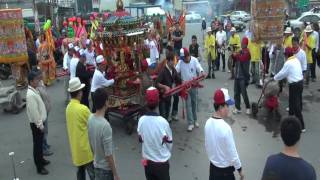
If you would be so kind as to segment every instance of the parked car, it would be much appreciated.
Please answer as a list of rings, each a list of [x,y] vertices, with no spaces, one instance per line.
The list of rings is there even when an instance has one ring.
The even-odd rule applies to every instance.
[[[308,11],[302,13],[301,15],[304,15],[312,13],[316,13],[316,14],[320,13],[320,7],[315,7],[313,8]]]
[[[236,29],[238,32],[242,32],[245,28],[246,30],[246,26],[245,22],[235,19],[231,17],[230,19],[231,19],[232,24]]]
[[[237,19],[237,20],[246,22],[251,20],[251,15],[244,11],[234,11],[230,13],[230,17]]]
[[[296,19],[292,20],[289,20],[288,23],[287,23],[289,27],[291,27],[294,32],[299,31],[300,31],[300,33],[303,28],[305,22],[315,23],[319,23],[320,19],[320,13],[316,14],[317,13],[305,13],[305,14]]]
[[[186,22],[201,22],[202,20],[202,19],[201,15],[193,11],[190,11],[186,13],[186,18],[185,16]]]
[[[241,21],[234,17],[230,17],[233,28],[234,26],[238,32],[242,32],[245,28],[246,30],[246,26],[245,22]],[[228,15],[222,15],[220,16],[220,20],[223,24],[225,19],[226,19]]]

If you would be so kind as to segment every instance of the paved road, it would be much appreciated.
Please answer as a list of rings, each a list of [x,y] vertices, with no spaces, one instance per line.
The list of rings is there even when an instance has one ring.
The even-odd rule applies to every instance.
[[[0,180],[12,179],[12,170],[8,152],[14,151],[16,153],[15,158],[18,176],[23,180],[58,180],[56,179],[69,180],[76,179],[76,168],[72,166],[70,155],[69,145],[67,137],[65,118],[65,107],[63,95],[63,81],[57,81],[54,85],[48,88],[53,104],[53,109],[49,116],[49,144],[51,144],[54,155],[48,158],[52,162],[48,167],[50,174],[47,176],[41,176],[37,175],[32,158],[32,142],[31,133],[25,111],[17,115],[10,115],[0,112]],[[174,180],[204,180],[208,179],[208,168],[209,164],[204,147],[204,142],[203,127],[207,118],[212,114],[213,109],[211,99],[215,89],[221,87],[227,87],[233,96],[233,81],[227,80],[230,75],[226,72],[216,72],[216,80],[206,80],[202,83],[206,86],[200,90],[200,111],[198,115],[201,125],[200,129],[196,129],[191,133],[186,132],[187,122],[180,117],[181,120],[172,124],[174,143],[173,151],[171,161],[171,178]],[[240,115],[232,116],[228,121],[232,126],[238,150],[243,166],[246,179],[251,180],[259,179],[264,166],[265,161],[268,155],[279,152],[282,147],[282,143],[278,133],[279,122],[271,118],[267,118],[262,111],[257,119],[248,116],[243,113]],[[130,136],[125,133],[123,124],[121,120],[111,120],[111,124],[114,132],[114,144],[116,160],[120,176],[122,180],[141,180],[145,179],[143,169],[140,163],[141,149],[136,133]],[[320,93],[315,90],[320,88],[319,79],[317,83],[311,85],[309,89],[305,89],[304,94],[304,113],[307,131],[303,136],[300,144],[301,154],[307,161],[311,162],[320,176],[320,160],[319,156],[320,148],[319,142],[320,132],[319,112],[320,102]],[[188,24],[184,44],[189,44],[191,40],[191,35],[196,33],[200,38],[200,24]],[[249,90],[249,96],[251,102],[256,101],[261,91],[250,85]],[[284,107],[287,107],[287,95],[281,98],[282,114],[286,114]]]

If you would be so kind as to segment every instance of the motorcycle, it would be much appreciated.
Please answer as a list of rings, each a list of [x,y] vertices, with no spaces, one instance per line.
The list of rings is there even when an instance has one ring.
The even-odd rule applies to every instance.
[[[0,63],[0,79],[3,80],[7,80],[11,74],[12,72],[11,73],[11,68],[10,64]]]

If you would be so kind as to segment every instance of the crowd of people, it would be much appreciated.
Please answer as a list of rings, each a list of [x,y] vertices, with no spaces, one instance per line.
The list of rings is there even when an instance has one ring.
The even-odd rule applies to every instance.
[[[142,162],[147,180],[170,180],[169,168],[173,139],[170,123],[178,120],[179,94],[186,108],[187,131],[191,132],[200,126],[197,115],[198,97],[198,89],[201,85],[197,83],[193,84],[187,91],[165,97],[162,96],[174,87],[178,86],[199,76],[204,76],[208,79],[215,78],[215,71],[220,70],[220,62],[222,58],[222,72],[226,70],[227,64],[230,75],[230,79],[234,80],[234,98],[231,98],[227,89],[222,88],[215,91],[212,100],[215,112],[205,123],[205,145],[210,163],[210,180],[235,179],[234,170],[238,171],[240,179],[244,179],[244,175],[241,162],[236,148],[231,127],[224,120],[228,117],[229,107],[236,105],[232,111],[235,115],[241,113],[241,96],[243,97],[247,114],[251,113],[247,89],[249,84],[254,84],[259,88],[263,86],[264,76],[269,76],[274,80],[279,81],[280,86],[284,86],[283,79],[287,79],[289,90],[289,115],[294,115],[283,119],[281,125],[281,137],[286,148],[280,153],[269,157],[265,167],[262,179],[268,180],[273,178],[286,179],[294,178],[316,180],[315,169],[299,156],[298,145],[301,133],[306,131],[302,113],[302,95],[304,83],[309,84],[309,79],[315,81],[315,65],[318,59],[319,36],[316,25],[307,25],[300,37],[293,35],[290,28],[286,28],[284,42],[280,44],[259,43],[252,38],[249,32],[241,39],[228,18],[225,23],[221,23],[216,19],[209,27],[205,27],[206,35],[204,41],[204,58],[201,57],[201,49],[196,36],[192,36],[192,44],[187,48],[182,46],[184,34],[177,23],[170,36],[172,41],[166,49],[164,60],[160,60],[160,50],[158,43],[157,36],[151,32],[145,41],[145,45],[150,48],[150,59],[149,68],[154,69],[162,64],[153,87],[148,87],[145,93],[146,112],[139,120],[137,130],[142,148]],[[117,79],[110,79],[106,76],[107,62],[103,55],[96,52],[92,40],[87,39],[84,47],[70,42],[63,57],[63,69],[68,72],[65,78],[66,107],[66,122],[73,164],[77,167],[77,179],[81,180],[86,178],[86,170],[91,180],[120,179],[114,159],[112,129],[110,123],[104,118],[108,107],[108,95],[105,88],[113,85]],[[43,158],[52,154],[47,141],[47,120],[50,109],[50,99],[43,84],[50,84],[50,65],[46,68],[34,69],[28,74],[27,112],[33,137],[33,150],[34,160],[38,173],[44,175],[49,173],[45,166],[51,162]],[[208,65],[208,72],[206,73],[199,62],[203,59],[207,59]],[[46,59],[51,58],[51,52],[45,52],[46,48],[38,47],[44,51],[42,56]],[[43,78],[43,71],[47,72],[47,77]],[[225,63],[227,51],[230,55]],[[288,167],[287,163],[293,165]]]

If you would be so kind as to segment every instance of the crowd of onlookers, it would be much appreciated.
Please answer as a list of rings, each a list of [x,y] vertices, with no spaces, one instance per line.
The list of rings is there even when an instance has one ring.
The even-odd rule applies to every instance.
[[[153,87],[149,87],[144,94],[147,111],[139,120],[137,129],[139,141],[142,145],[142,162],[147,180],[170,180],[169,161],[174,140],[169,122],[178,120],[179,99],[185,104],[189,133],[200,126],[197,116],[198,96],[198,88],[203,85],[197,83],[177,94],[164,97],[171,89],[199,76],[204,76],[208,79],[215,78],[215,71],[220,70],[220,57],[222,61],[222,71],[225,71],[227,65],[230,75],[230,79],[234,79],[234,98],[231,98],[227,89],[221,88],[214,92],[212,101],[215,111],[205,124],[205,146],[210,164],[210,180],[235,179],[234,170],[239,173],[240,179],[244,179],[244,171],[235,144],[231,127],[223,120],[228,117],[229,107],[236,105],[232,113],[237,114],[241,112],[241,95],[245,101],[247,115],[251,113],[247,90],[248,84],[254,84],[259,88],[263,86],[263,76],[269,75],[273,80],[279,80],[287,79],[289,90],[289,116],[282,120],[280,130],[285,149],[280,153],[270,156],[266,163],[262,178],[266,180],[273,179],[316,179],[315,169],[299,156],[298,148],[301,132],[306,132],[302,114],[302,94],[304,82],[309,83],[309,75],[315,82],[315,66],[319,43],[319,37],[309,24],[300,37],[294,37],[289,28],[284,32],[285,36],[283,44],[263,44],[256,42],[249,31],[242,40],[231,23],[230,19],[221,24],[217,19],[208,27],[201,27],[206,33],[204,40],[204,56],[201,58],[201,49],[196,36],[192,36],[192,43],[187,49],[181,45],[185,34],[180,28],[178,22],[170,34],[171,38],[169,45],[166,49],[165,58],[161,62],[156,36],[152,33],[144,43],[150,50],[150,61],[148,65],[143,61],[141,65],[153,69],[161,66]],[[73,43],[69,43],[63,59],[63,69],[69,74],[65,79],[66,104],[66,123],[73,164],[77,167],[77,180],[85,179],[87,171],[91,180],[103,180],[120,179],[114,159],[112,129],[105,115],[108,108],[108,95],[104,88],[113,85],[117,78],[111,79],[106,76],[107,60],[101,55],[96,55],[92,40],[85,41],[86,49],[81,49]],[[44,175],[49,173],[45,167],[51,162],[43,158],[52,154],[47,141],[47,120],[50,109],[50,100],[42,80],[42,74],[40,70],[34,69],[28,74],[27,112],[33,137],[33,154],[38,173]],[[205,73],[200,63],[203,59],[207,59],[209,72]],[[230,55],[226,61],[226,51]],[[89,96],[93,102],[90,107]]]

